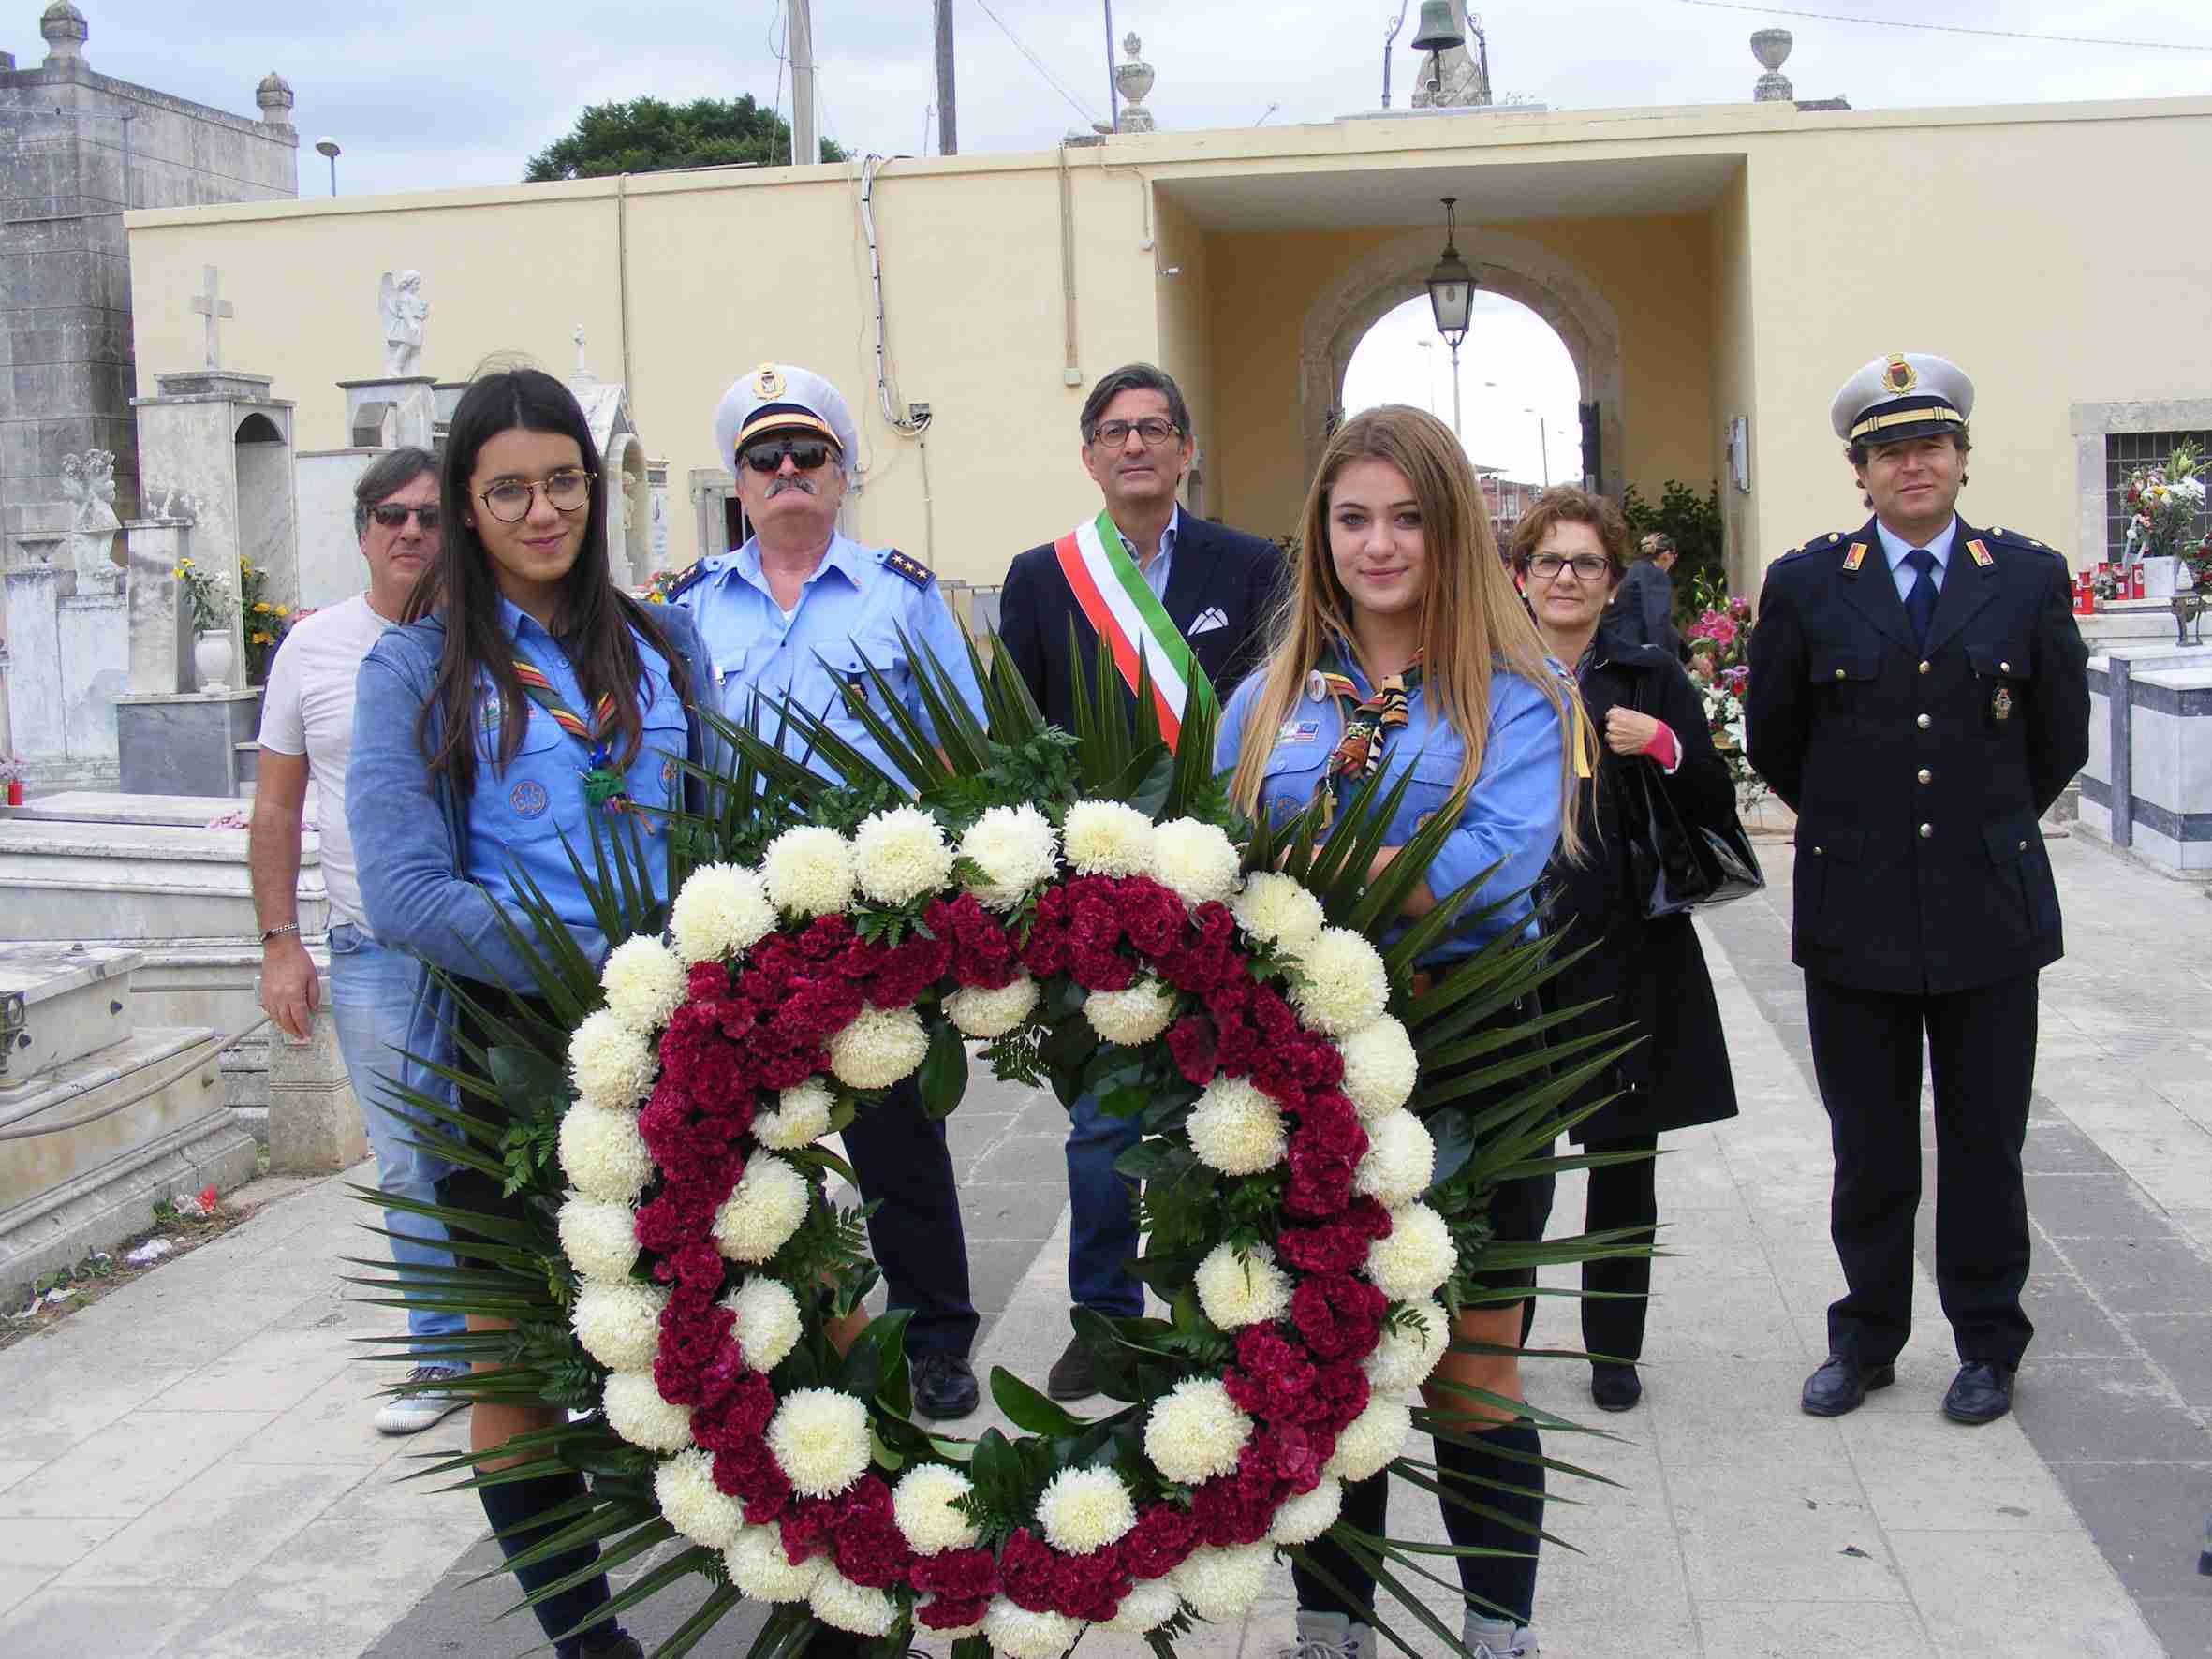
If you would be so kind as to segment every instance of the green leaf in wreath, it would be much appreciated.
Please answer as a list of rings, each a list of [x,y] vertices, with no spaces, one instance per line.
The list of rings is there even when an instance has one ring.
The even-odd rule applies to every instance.
[[[933,1029],[918,1079],[920,1094],[929,1119],[943,1120],[958,1107],[966,1093],[968,1075],[968,1059],[964,1036],[950,1019],[940,1018]]]
[[[1020,1454],[1001,1431],[995,1428],[985,1431],[977,1441],[970,1463],[970,1473],[979,1493],[991,1510],[1010,1518],[1026,1513],[1027,1496]]]
[[[1077,1435],[1084,1427],[1084,1422],[1003,1367],[994,1367],[989,1377],[992,1394],[1001,1412],[1016,1426],[1032,1434]]]

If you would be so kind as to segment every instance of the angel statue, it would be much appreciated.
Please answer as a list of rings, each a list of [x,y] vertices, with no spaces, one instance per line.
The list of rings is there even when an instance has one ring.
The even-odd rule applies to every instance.
[[[431,306],[422,296],[420,272],[409,270],[397,272],[388,271],[381,274],[378,300],[386,345],[386,373],[392,378],[419,376],[425,322]]]
[[[65,456],[62,477],[64,495],[72,506],[72,553],[80,594],[118,589],[121,572],[113,558],[114,536],[121,524],[112,506],[115,497],[114,457],[111,452],[95,448],[81,456]]]

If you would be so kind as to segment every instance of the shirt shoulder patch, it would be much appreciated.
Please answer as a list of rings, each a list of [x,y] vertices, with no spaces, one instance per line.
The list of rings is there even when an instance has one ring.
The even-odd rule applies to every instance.
[[[935,572],[917,560],[896,549],[886,549],[877,556],[884,568],[899,576],[918,588],[927,588],[935,579]]]
[[[668,601],[673,601],[704,580],[709,573],[708,562],[702,559],[697,561],[671,582],[665,592],[664,598]]]

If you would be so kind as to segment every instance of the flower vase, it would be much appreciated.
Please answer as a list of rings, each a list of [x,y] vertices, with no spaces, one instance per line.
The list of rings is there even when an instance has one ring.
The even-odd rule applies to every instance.
[[[194,661],[199,679],[199,692],[210,694],[229,692],[229,681],[235,665],[235,654],[229,629],[199,631],[195,636]]]
[[[19,779],[10,779],[7,785],[6,804],[12,807],[19,807],[24,804],[25,798],[22,782]]]

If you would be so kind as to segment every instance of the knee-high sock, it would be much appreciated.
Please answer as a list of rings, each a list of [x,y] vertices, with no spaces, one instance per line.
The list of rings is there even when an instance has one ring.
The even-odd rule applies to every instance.
[[[494,1533],[521,1526],[583,1493],[585,1487],[582,1475],[568,1474],[481,1488],[479,1494]],[[570,1630],[611,1598],[603,1574],[534,1605],[532,1609],[549,1639]],[[580,1570],[598,1558],[597,1545],[588,1545],[514,1570],[525,1593]],[[538,1525],[498,1539],[505,1555],[509,1559],[552,1535],[556,1527]],[[582,1637],[555,1642],[556,1659],[579,1659]],[[597,1642],[620,1631],[620,1623],[611,1621],[586,1633]]]
[[[1512,1617],[1519,1625],[1531,1623],[1540,1539],[1493,1516],[1476,1514],[1451,1501],[1442,1504],[1447,1533],[1454,1545],[1512,1551],[1511,1555],[1460,1557],[1459,1567],[1464,1592],[1479,1601],[1476,1617]],[[1541,1526],[1546,1486],[1543,1468],[1453,1443],[1438,1436],[1434,1444],[1446,1489],[1526,1526]],[[1536,1426],[1525,1418],[1473,1437],[1483,1446],[1520,1456],[1540,1456],[1542,1445]],[[1466,1484],[1470,1478],[1509,1483],[1505,1489]]]

